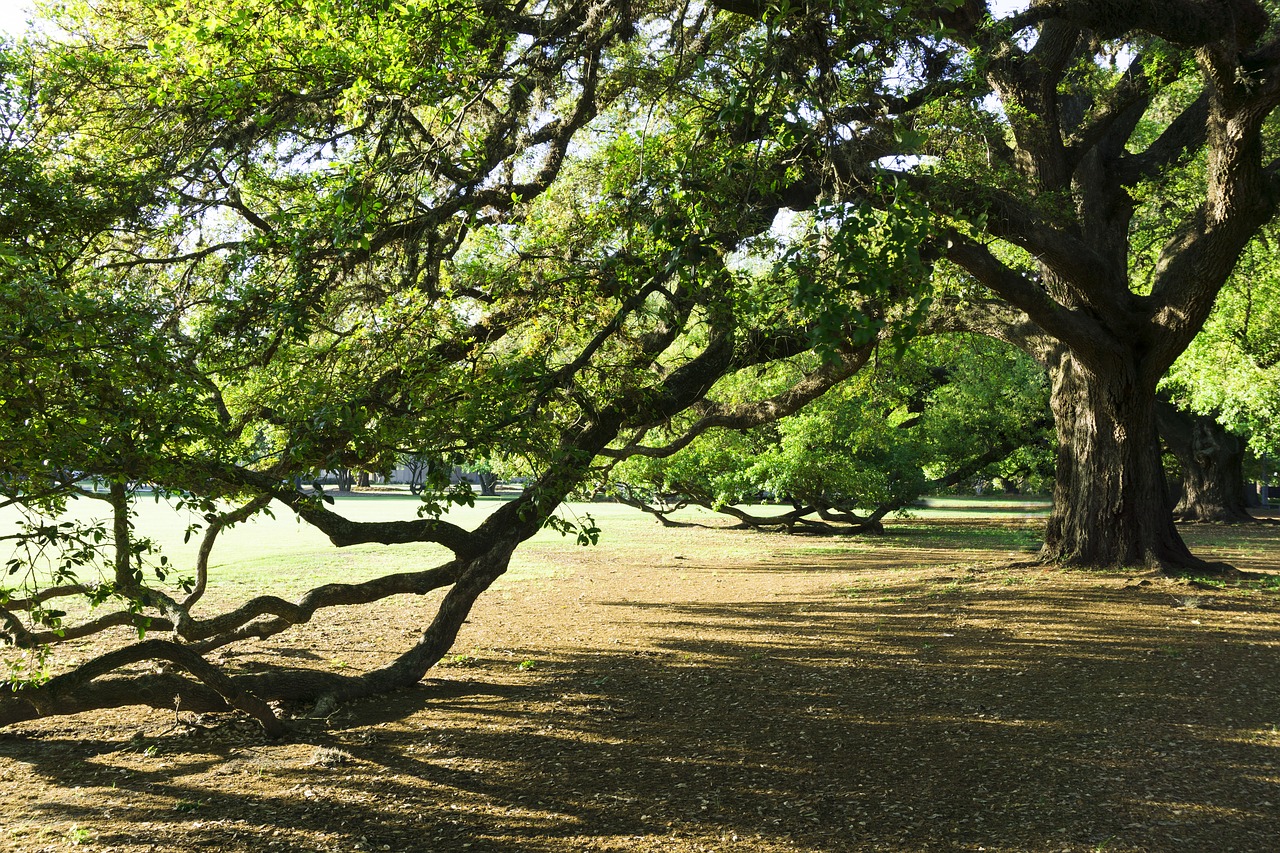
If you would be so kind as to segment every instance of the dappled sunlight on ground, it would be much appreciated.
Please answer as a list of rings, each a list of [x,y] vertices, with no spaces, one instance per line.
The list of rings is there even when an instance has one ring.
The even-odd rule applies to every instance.
[[[174,714],[121,711],[21,726],[0,734],[0,788],[9,803],[3,849],[225,850],[672,851],[917,851],[1274,850],[1280,816],[1280,611],[1275,592],[1114,573],[1058,572],[1027,564],[1036,531],[1018,528],[973,550],[948,549],[937,529],[915,519],[880,540],[817,540],[685,529],[628,564],[621,541],[595,551],[547,545],[533,557],[545,570],[508,582],[482,599],[451,656],[421,688],[341,708],[327,720],[297,719],[289,742],[268,743],[247,723],[207,717],[208,731],[174,726]],[[251,668],[271,659],[329,667],[370,667],[410,640],[431,602],[401,601],[343,610],[338,623],[314,626],[225,658],[226,666]],[[1273,526],[1234,539],[1253,570],[1280,570]]]

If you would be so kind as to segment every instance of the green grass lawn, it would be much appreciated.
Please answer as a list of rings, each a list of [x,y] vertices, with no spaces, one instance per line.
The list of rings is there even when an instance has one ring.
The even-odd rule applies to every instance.
[[[270,589],[288,595],[326,582],[357,582],[390,572],[428,568],[446,561],[450,555],[446,548],[428,543],[390,545],[372,544],[335,548],[323,534],[277,504],[272,517],[262,515],[220,533],[210,564],[211,584],[232,595]],[[670,542],[663,542],[653,518],[620,504],[565,504],[560,514],[581,523],[589,513],[603,530],[600,549],[620,551],[637,559],[670,551]],[[198,514],[176,511],[171,503],[143,496],[135,503],[137,535],[148,537],[160,548],[152,562],[162,553],[180,576],[194,572],[200,533],[184,542],[189,524],[203,522]],[[413,520],[421,501],[407,494],[359,494],[336,497],[331,509],[351,519],[361,521]],[[568,548],[577,548],[572,540],[546,528],[519,549],[510,569],[512,580],[556,571],[558,555]],[[455,507],[445,518],[465,528],[473,529],[505,499],[478,498],[475,507]],[[84,521],[106,519],[106,504],[85,499],[73,501],[68,516]],[[15,509],[0,510],[0,535],[13,532],[20,519]],[[84,581],[97,579],[86,571],[80,575]],[[0,549],[0,558],[9,559],[8,549]]]
[[[1019,517],[1030,517],[1047,516],[1053,506],[1049,497],[1025,495],[1009,495],[985,496],[952,496],[922,498],[911,508],[911,513],[920,517],[957,518],[979,518],[1000,515]]]
[[[308,585],[329,580],[358,580],[395,569],[433,565],[449,557],[445,548],[429,544],[384,545],[374,544],[337,549],[320,532],[277,505],[273,518],[263,515],[221,533],[210,565],[221,583],[261,585],[267,577],[281,582],[296,578]],[[611,551],[616,545],[639,557],[671,551],[652,517],[617,503],[565,504],[561,514],[580,521],[590,514],[602,529],[601,547]],[[137,534],[151,538],[181,574],[193,570],[200,537],[197,533],[184,542],[188,525],[203,522],[198,514],[176,511],[170,503],[142,495],[135,503]],[[931,499],[910,511],[909,516],[923,520],[949,518],[1023,518],[1047,513],[1048,502],[987,498]],[[358,494],[336,497],[331,509],[356,521],[414,519],[421,502],[408,494]],[[572,543],[552,530],[544,530],[521,548],[514,568],[539,563],[538,556]],[[478,498],[475,507],[455,507],[445,518],[467,529],[473,529],[502,502],[503,498]],[[84,499],[72,502],[69,516],[82,520],[106,519],[106,504]],[[731,520],[697,508],[683,510],[675,516],[678,520],[727,525]],[[20,518],[15,510],[0,510],[0,535],[12,531]],[[782,506],[761,506],[752,508],[763,515],[786,510]],[[897,529],[902,536],[909,532],[906,527]]]
[[[975,550],[992,549],[1029,553],[1037,550],[1049,504],[1045,499],[986,496],[928,499],[901,518],[891,519],[884,537],[796,537],[780,548],[776,538],[751,534],[710,538],[659,527],[651,516],[615,503],[565,504],[561,514],[582,523],[589,514],[602,530],[600,544],[588,551],[553,530],[544,530],[516,551],[506,583],[562,573],[583,556],[614,562],[622,568],[654,565],[673,558],[707,562],[762,559],[771,553],[870,551],[885,548]],[[433,544],[365,545],[336,549],[325,536],[280,507],[273,517],[261,516],[222,533],[211,561],[211,589],[218,598],[240,598],[269,590],[288,596],[326,582],[357,582],[391,572],[428,568],[449,559],[449,551]],[[196,515],[175,510],[171,504],[144,496],[136,502],[138,532],[152,539],[180,576],[192,574],[200,536],[183,541],[188,525],[202,520]],[[421,501],[407,494],[358,494],[336,497],[332,509],[351,519],[365,521],[415,518]],[[1247,556],[1272,546],[1270,531],[1213,527],[1192,533],[1192,547],[1226,552],[1228,556]],[[464,528],[473,529],[504,499],[480,498],[474,507],[455,508],[446,518]],[[674,516],[683,521],[727,526],[732,520],[701,509],[686,509]],[[105,504],[89,500],[74,501],[71,514],[80,519],[104,518]],[[12,509],[0,511],[0,535],[11,532],[19,517]],[[783,511],[781,506],[760,506],[755,512]],[[97,579],[86,570],[81,579]]]

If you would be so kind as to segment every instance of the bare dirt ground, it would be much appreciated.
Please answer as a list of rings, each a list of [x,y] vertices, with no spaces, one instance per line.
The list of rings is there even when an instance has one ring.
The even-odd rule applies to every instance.
[[[175,714],[129,710],[45,721],[0,731],[0,850],[12,851],[601,851],[1275,851],[1280,844],[1280,593],[1254,588],[1217,588],[1157,578],[1009,567],[1027,554],[1006,550],[956,551],[917,522],[878,544],[702,530],[654,531],[655,545],[638,560],[607,547],[546,552],[547,570],[505,583],[481,600],[452,658],[417,689],[341,708],[327,719],[296,719],[286,742],[268,742],[250,723],[221,716],[175,727]],[[432,601],[400,600],[377,609],[355,608],[228,660],[233,669],[275,660],[354,669],[372,665],[405,644],[432,609]],[[1256,571],[1280,571],[1280,528],[1271,525],[1230,537],[1211,527],[1187,533],[1201,551]]]

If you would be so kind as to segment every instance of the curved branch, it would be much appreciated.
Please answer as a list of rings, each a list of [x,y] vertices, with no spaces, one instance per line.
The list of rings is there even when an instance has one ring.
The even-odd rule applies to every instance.
[[[271,499],[271,494],[263,494],[251,500],[237,509],[217,516],[210,522],[201,541],[196,561],[196,582],[192,590],[182,602],[180,606],[184,612],[200,600],[206,590],[208,574],[208,563],[216,540],[221,531],[230,526],[244,521],[268,505]]]
[[[236,609],[207,620],[193,620],[182,628],[182,638],[191,642],[193,649],[203,652],[251,637],[262,639],[311,620],[317,610],[335,606],[347,606],[371,603],[398,594],[422,595],[457,582],[461,572],[459,561],[450,562],[424,571],[386,575],[357,584],[327,584],[308,590],[295,604],[275,596],[260,596],[246,602]]]
[[[29,610],[55,598],[89,594],[92,590],[92,586],[85,584],[70,584],[45,588],[26,598],[13,598],[3,602],[4,607],[11,610]]]
[[[190,252],[179,255],[154,257],[148,256],[135,257],[129,260],[111,262],[103,264],[103,269],[126,269],[139,266],[158,265],[175,265],[203,259],[219,252],[241,248],[246,245],[245,241],[225,241]]]
[[[695,522],[681,522],[670,520],[669,515],[686,507],[691,503],[688,499],[681,498],[676,500],[674,504],[669,504],[659,496],[660,504],[654,504],[644,500],[636,490],[626,483],[618,483],[615,498],[621,503],[652,515],[665,527],[705,527]]]
[[[1117,352],[1117,345],[1110,332],[1097,321],[1083,312],[1063,307],[1032,281],[1003,264],[984,246],[953,232],[944,255],[975,277],[982,284],[1026,314],[1027,318],[1044,332],[1066,343],[1080,354],[1098,356]]]
[[[1143,152],[1122,157],[1115,170],[1116,181],[1125,186],[1133,186],[1141,181],[1156,178],[1168,168],[1204,145],[1207,139],[1207,125],[1209,113],[1209,94],[1205,92],[1183,110]]]
[[[961,300],[954,297],[935,300],[924,324],[929,332],[954,332],[978,334],[1007,343],[1021,350],[1043,367],[1050,363],[1049,358],[1059,345],[1023,312],[1000,300]]]
[[[54,678],[42,685],[17,689],[13,687],[0,687],[0,696],[8,694],[5,698],[21,700],[39,712],[47,710],[65,713],[66,698],[82,692],[89,683],[100,676],[133,664],[151,660],[165,660],[188,672],[219,695],[227,706],[243,711],[258,721],[269,735],[276,737],[284,735],[284,725],[263,701],[190,649],[173,643],[159,640],[148,640],[104,654],[63,675]],[[0,722],[4,722],[7,715],[0,713]]]
[[[609,458],[622,459],[637,456],[664,458],[675,454],[709,429],[716,428],[742,430],[772,422],[796,412],[840,382],[856,373],[863,367],[875,348],[873,343],[841,355],[837,362],[825,364],[807,375],[787,390],[764,400],[733,405],[710,403],[703,405],[703,415],[677,439],[660,447],[653,447],[631,444],[619,449],[605,449],[600,454]]]
[[[1196,47],[1231,37],[1247,45],[1260,36],[1268,24],[1267,15],[1260,5],[1252,0],[1232,0],[1206,3],[1195,0],[1041,0],[1008,20],[1015,30],[1039,25],[1049,21],[1061,20],[1092,31],[1104,39],[1115,38],[1132,31],[1147,31],[1173,44],[1184,47]]]
[[[111,628],[128,627],[143,632],[150,630],[161,631],[173,631],[174,623],[162,617],[149,617],[143,614],[126,611],[115,611],[89,621],[68,627],[60,627],[55,630],[36,632],[25,631],[20,635],[13,638],[14,644],[23,647],[34,647],[54,644],[93,636]]]
[[[318,495],[305,494],[265,473],[237,467],[226,473],[228,479],[241,485],[247,485],[269,494],[299,515],[303,519],[326,535],[335,546],[340,547],[372,543],[385,544],[430,543],[442,545],[460,557],[473,556],[483,550],[484,544],[476,540],[472,533],[457,525],[439,519],[369,522],[352,521],[326,508]]]

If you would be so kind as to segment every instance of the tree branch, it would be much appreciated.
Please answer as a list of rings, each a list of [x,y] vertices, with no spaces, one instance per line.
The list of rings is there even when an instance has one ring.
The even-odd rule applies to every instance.
[[[984,246],[953,232],[944,255],[975,277],[982,284],[1026,314],[1028,319],[1043,331],[1063,341],[1082,355],[1100,356],[1117,352],[1118,346],[1108,329],[1082,311],[1065,308],[1034,283],[1003,264]]]
[[[1265,11],[1253,0],[1227,0],[1223,2],[1199,2],[1195,0],[1040,0],[1025,11],[1012,17],[1009,22],[1014,31],[1054,20],[1062,20],[1092,31],[1104,39],[1116,38],[1133,31],[1149,32],[1173,44],[1184,47],[1198,47],[1211,42],[1231,38],[1248,45],[1264,32],[1268,22]]]
[[[1123,156],[1117,165],[1114,173],[1117,181],[1125,186],[1133,186],[1142,181],[1156,178],[1168,168],[1204,145],[1207,137],[1207,126],[1210,98],[1206,91],[1179,114],[1151,144],[1142,153]]]
[[[732,405],[709,403],[702,407],[702,414],[680,437],[660,448],[631,444],[619,449],[606,449],[600,454],[608,458],[625,459],[634,456],[665,458],[677,453],[706,431],[713,428],[742,430],[772,422],[796,412],[840,382],[858,372],[865,364],[876,346],[872,343],[851,352],[842,354],[837,362],[826,364],[811,372],[790,388],[765,400]]]
[[[476,541],[471,532],[457,525],[437,519],[422,519],[402,521],[364,522],[352,521],[325,507],[320,496],[302,493],[270,474],[238,466],[232,466],[221,470],[222,479],[240,486],[247,486],[261,493],[269,494],[299,515],[303,519],[326,535],[335,546],[342,547],[365,543],[396,544],[427,542],[443,545],[459,557],[473,556],[483,549],[483,544]]]
[[[83,692],[88,683],[103,675],[131,664],[151,660],[165,660],[188,672],[218,694],[229,707],[244,711],[259,722],[270,737],[280,737],[285,733],[283,724],[263,701],[189,648],[165,641],[148,640],[104,654],[39,686],[28,686],[16,691],[11,687],[0,687],[0,694],[9,693],[7,698],[24,702],[41,712],[63,713],[67,699]],[[6,722],[6,714],[0,713],[0,723]]]

